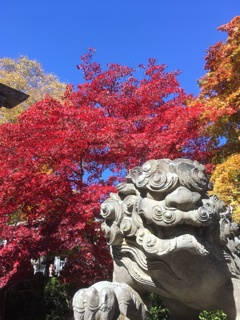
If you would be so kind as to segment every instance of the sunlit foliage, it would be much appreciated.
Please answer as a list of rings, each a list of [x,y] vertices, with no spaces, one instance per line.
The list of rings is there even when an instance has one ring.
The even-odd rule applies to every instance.
[[[188,96],[179,85],[176,72],[166,72],[166,67],[158,64],[151,58],[146,66],[142,66],[144,74],[141,80],[135,78],[133,68],[110,63],[105,71],[93,60],[92,50],[83,56],[79,68],[83,70],[86,81],[78,86],[77,92],[70,86],[65,93],[65,101],[61,102],[49,97],[31,106],[21,115],[16,123],[6,123],[0,126],[0,233],[2,238],[7,240],[5,247],[0,247],[0,287],[17,280],[31,270],[30,259],[51,252],[68,256],[67,263],[61,275],[65,279],[77,282],[79,286],[88,285],[104,277],[106,279],[111,273],[112,264],[105,240],[100,232],[99,218],[100,204],[109,193],[115,190],[113,185],[120,181],[124,170],[129,169],[151,158],[173,158],[185,156],[199,159],[204,156],[198,126],[199,109],[186,107],[185,102]]]
[[[49,73],[45,73],[40,63],[35,60],[32,60],[25,56],[21,56],[15,59],[8,58],[4,58],[0,59],[0,82],[13,88],[19,90],[28,94],[29,98],[18,106],[12,109],[0,108],[0,124],[6,121],[11,122],[16,121],[18,115],[29,106],[44,98],[47,93],[56,99],[60,100],[66,88],[66,84],[60,82],[60,80],[54,75]]]
[[[240,78],[239,74],[240,66],[240,16],[236,16],[232,21],[218,28],[220,31],[227,32],[228,36],[226,42],[219,42],[209,48],[205,58],[206,62],[205,67],[207,71],[206,75],[201,78],[199,82],[201,93],[199,98],[204,110],[203,118],[206,128],[205,133],[210,139],[213,152],[213,159],[215,163],[220,163],[233,153],[240,153],[240,144],[239,140],[240,132]]]
[[[215,170],[212,176],[212,181],[214,184],[214,188],[213,193],[216,194],[229,205],[233,207],[233,216],[236,221],[240,224],[240,154],[232,154],[226,161],[221,164],[217,165]]]

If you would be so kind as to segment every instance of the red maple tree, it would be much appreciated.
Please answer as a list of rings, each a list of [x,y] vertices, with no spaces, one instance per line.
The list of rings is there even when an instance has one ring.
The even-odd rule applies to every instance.
[[[150,59],[147,66],[139,66],[138,74],[141,70],[143,76],[140,80],[134,76],[136,70],[117,64],[109,64],[106,70],[102,70],[99,64],[92,61],[93,50],[82,56],[82,62],[78,67],[83,70],[86,81],[78,86],[77,92],[70,85],[66,91],[64,104],[60,103],[50,97],[30,107],[15,124],[5,124],[0,127],[0,238],[8,241],[5,246],[0,246],[0,287],[19,280],[32,270],[30,259],[49,253],[69,256],[62,276],[81,285],[90,284],[102,278],[108,277],[111,272],[111,260],[105,240],[101,234],[98,220],[100,203],[114,189],[114,185],[126,174],[125,170],[142,163],[151,158],[193,157],[204,161],[204,144],[199,132],[198,121],[200,111],[197,106],[189,108],[185,103],[188,97],[177,81],[178,72],[166,72],[165,65],[158,65],[154,59]]]

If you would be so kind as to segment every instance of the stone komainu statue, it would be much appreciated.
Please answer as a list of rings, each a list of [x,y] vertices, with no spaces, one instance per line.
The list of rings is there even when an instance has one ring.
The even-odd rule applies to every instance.
[[[122,183],[117,186],[118,194],[112,194],[101,206],[101,214],[104,219],[102,229],[108,239],[114,263],[113,282],[100,282],[87,289],[80,289],[73,298],[74,320],[86,319],[107,320],[117,319],[120,314],[132,320],[143,320],[147,318],[148,299],[149,293],[155,293],[160,296],[164,304],[170,311],[171,319],[188,320],[196,320],[201,310],[211,310],[222,309],[227,315],[229,320],[240,319],[240,261],[238,255],[238,226],[232,219],[231,207],[229,207],[215,195],[209,196],[207,192],[213,188],[205,172],[205,167],[196,161],[181,159],[148,160],[143,166],[132,169],[126,177],[126,183]]]

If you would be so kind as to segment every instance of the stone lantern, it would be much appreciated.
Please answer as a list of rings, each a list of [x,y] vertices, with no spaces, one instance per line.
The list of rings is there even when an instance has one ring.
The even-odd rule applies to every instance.
[[[0,107],[4,107],[10,109],[16,106],[26,100],[29,96],[29,95],[18,90],[12,88],[8,86],[1,83],[0,84]]]

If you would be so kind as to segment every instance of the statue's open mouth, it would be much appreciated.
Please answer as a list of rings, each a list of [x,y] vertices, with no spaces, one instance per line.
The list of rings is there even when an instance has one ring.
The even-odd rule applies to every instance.
[[[140,228],[136,233],[136,240],[138,244],[143,248],[146,254],[148,254],[160,256],[164,256],[172,252],[176,251],[185,250],[189,251],[194,254],[206,255],[209,254],[208,248],[211,244],[211,236],[207,227],[195,227],[188,225],[183,225],[179,226],[175,226],[167,228],[159,228],[157,232],[150,228]]]

